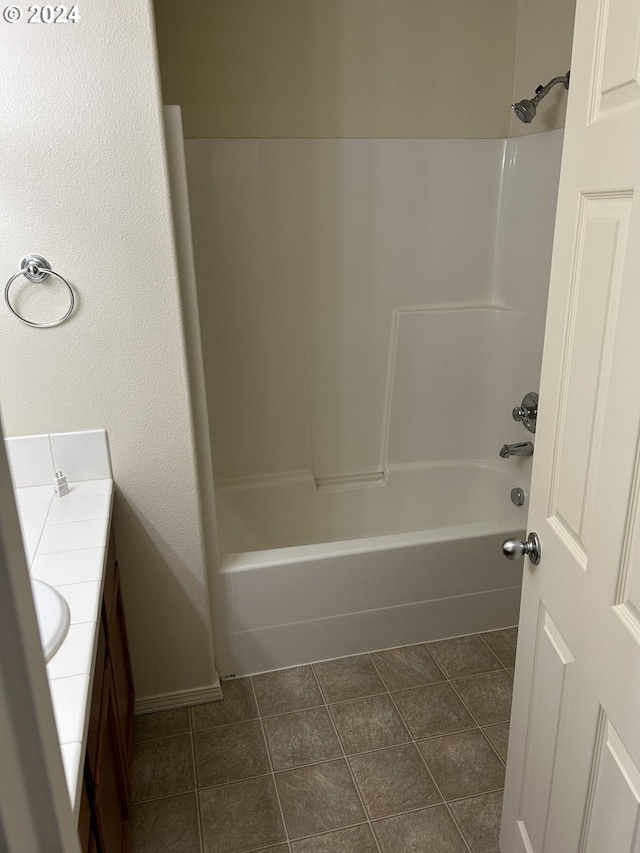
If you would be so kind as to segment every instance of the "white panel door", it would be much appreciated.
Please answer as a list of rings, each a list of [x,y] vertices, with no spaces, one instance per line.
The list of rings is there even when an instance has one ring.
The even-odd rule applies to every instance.
[[[636,0],[578,0],[568,113],[561,174],[535,452],[529,525],[541,538],[542,559],[537,567],[526,561],[511,733],[500,846],[502,853],[640,853],[640,113],[640,2]]]

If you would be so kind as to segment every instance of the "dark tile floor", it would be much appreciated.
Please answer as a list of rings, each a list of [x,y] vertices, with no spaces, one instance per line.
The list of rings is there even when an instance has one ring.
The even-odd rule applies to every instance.
[[[498,853],[498,834],[502,802],[517,629],[505,630],[345,658],[224,682],[224,701],[137,717],[132,774],[131,853],[423,853]]]

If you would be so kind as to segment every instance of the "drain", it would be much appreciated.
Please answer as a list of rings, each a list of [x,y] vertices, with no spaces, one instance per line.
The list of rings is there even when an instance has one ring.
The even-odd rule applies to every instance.
[[[525,492],[520,487],[516,487],[511,490],[510,495],[512,503],[517,506],[523,506],[525,502],[526,498]]]

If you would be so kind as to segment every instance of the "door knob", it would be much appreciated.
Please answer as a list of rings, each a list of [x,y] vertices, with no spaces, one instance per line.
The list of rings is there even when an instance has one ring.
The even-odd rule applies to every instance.
[[[519,540],[505,540],[502,544],[502,549],[504,556],[511,560],[521,560],[524,556],[528,556],[532,564],[536,565],[540,562],[541,552],[540,540],[536,532],[531,532],[526,542]]]

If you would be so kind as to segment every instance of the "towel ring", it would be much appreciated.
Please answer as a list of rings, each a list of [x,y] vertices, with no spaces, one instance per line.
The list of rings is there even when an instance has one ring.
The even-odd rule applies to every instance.
[[[32,327],[48,328],[55,327],[65,322],[73,312],[75,305],[75,296],[73,290],[64,277],[52,270],[47,260],[43,256],[32,254],[23,258],[21,262],[21,269],[8,280],[4,293],[5,303],[13,315],[23,323]],[[19,314],[12,305],[10,299],[10,290],[14,281],[23,275],[28,280],[35,283],[43,282],[48,276],[52,276],[62,282],[66,287],[69,293],[70,301],[69,307],[64,316],[57,320],[49,323],[30,321]]]

